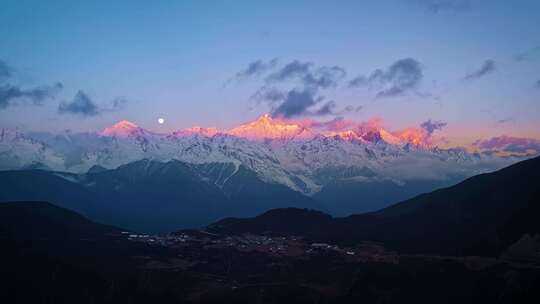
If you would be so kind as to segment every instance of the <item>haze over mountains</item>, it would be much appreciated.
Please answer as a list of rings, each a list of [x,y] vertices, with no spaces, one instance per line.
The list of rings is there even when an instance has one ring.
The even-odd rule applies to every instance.
[[[223,163],[201,164],[189,164],[174,160],[165,163],[141,159],[112,170],[96,170],[92,173],[78,174],[38,170],[0,171],[0,182],[4,188],[0,193],[0,201],[31,200],[50,201],[57,205],[76,211],[97,221],[113,224],[136,231],[155,232],[168,232],[179,228],[200,227],[227,216],[252,216],[269,209],[279,207],[321,208],[320,204],[313,199],[279,184],[266,183],[259,179],[254,172],[242,166],[236,168],[231,164]]]
[[[517,156],[501,157],[491,153],[472,153],[459,148],[441,149],[430,143],[430,133],[422,129],[411,129],[406,132],[390,132],[378,125],[364,124],[340,131],[322,131],[307,123],[301,124],[264,115],[256,120],[227,130],[196,127],[165,134],[160,134],[146,130],[129,121],[122,121],[97,133],[71,133],[55,134],[30,132],[24,133],[10,129],[0,129],[0,170],[38,169],[65,173],[26,173],[65,179],[62,183],[73,183],[84,192],[93,192],[94,182],[89,181],[106,175],[97,173],[106,170],[124,171],[128,168],[141,167],[132,177],[145,180],[151,189],[152,183],[164,193],[172,192],[165,183],[158,185],[162,175],[147,177],[147,163],[160,162],[186,169],[167,169],[181,176],[190,175],[190,180],[203,189],[215,189],[203,195],[205,202],[215,202],[207,213],[195,216],[189,224],[206,224],[208,220],[235,214],[211,213],[223,206],[223,196],[236,200],[229,192],[235,180],[254,181],[269,189],[290,193],[295,206],[304,206],[305,202],[312,201],[310,207],[320,208],[335,215],[344,215],[375,210],[424,192],[451,185],[473,175],[498,169],[524,158]],[[257,207],[232,209],[241,212],[235,215],[254,215],[266,208],[286,206],[274,198],[274,205],[265,203],[274,193],[264,196],[263,191],[257,195],[258,203],[250,203]],[[18,199],[34,199],[26,191],[24,196],[12,196]],[[191,201],[176,192],[175,199]],[[241,186],[235,192],[248,191],[249,187]],[[51,199],[46,195],[40,199]]]

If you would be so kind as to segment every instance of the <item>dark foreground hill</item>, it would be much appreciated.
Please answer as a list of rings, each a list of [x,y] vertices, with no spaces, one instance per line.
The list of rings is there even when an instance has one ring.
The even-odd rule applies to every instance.
[[[316,240],[326,241],[331,240],[347,244],[368,240],[381,242],[393,248],[406,252],[454,255],[498,255],[506,248],[527,233],[539,233],[538,220],[540,216],[540,158],[536,157],[513,165],[496,172],[476,176],[454,186],[427,193],[376,212],[340,218],[334,218],[316,211],[293,209],[272,210],[252,219],[225,219],[209,226],[209,230],[228,233],[240,233],[247,232],[291,235],[304,235]]]
[[[11,239],[26,240],[32,240],[36,239],[75,240],[83,238],[88,239],[101,239],[120,234],[120,229],[111,226],[101,225],[90,221],[77,213],[53,205],[47,202],[7,202],[0,204],[0,232],[3,236]]]
[[[113,170],[95,170],[83,175],[39,170],[0,171],[0,201],[47,201],[59,206],[75,211],[95,221],[112,224],[137,231],[152,232],[169,232],[179,228],[200,227],[224,217],[233,216],[253,216],[272,208],[287,207],[318,208],[318,203],[314,200],[282,185],[266,183],[253,172],[241,166],[237,170],[232,163],[219,163],[199,165],[188,164],[177,161],[162,162],[147,160],[142,160],[125,165]]]
[[[346,303],[537,303],[540,298],[540,277],[538,268],[533,266],[515,265],[489,258],[468,258],[397,255],[376,245],[354,247],[358,255],[352,256],[342,251],[321,249],[313,251],[311,244],[294,238],[268,238],[260,235],[237,239],[231,235],[209,238],[207,233],[192,233],[187,241],[176,241],[159,244],[129,239],[116,228],[95,223],[73,212],[46,203],[14,202],[1,205],[0,210],[0,258],[2,297],[10,303],[273,303],[327,303],[331,304]],[[317,225],[335,221],[330,217],[319,212],[286,209],[273,211],[262,217],[268,219],[279,215],[286,230],[302,231],[303,226],[315,231]],[[291,247],[290,254],[277,254],[268,250],[273,243]],[[273,225],[273,220],[259,225],[261,232]],[[271,244],[257,244],[261,239]],[[249,251],[246,246],[259,249]]]
[[[119,238],[120,230],[114,227],[94,223],[76,213],[45,202],[10,202],[0,204],[0,241],[2,245],[0,252],[0,284],[2,288],[2,298],[11,303],[110,303],[134,300],[125,290],[131,290],[132,286],[118,275],[131,267],[126,260],[125,252],[131,252],[135,247]],[[113,278],[122,282],[111,289],[109,280]],[[133,291],[136,298],[137,291]]]

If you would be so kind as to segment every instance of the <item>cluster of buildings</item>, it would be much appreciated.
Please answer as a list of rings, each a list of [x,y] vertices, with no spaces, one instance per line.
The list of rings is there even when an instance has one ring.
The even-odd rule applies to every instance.
[[[258,252],[267,254],[273,256],[300,256],[330,253],[336,253],[342,255],[348,259],[358,261],[372,261],[396,263],[400,261],[397,254],[387,250],[382,246],[378,244],[366,242],[354,247],[340,248],[338,245],[325,243],[309,243],[301,236],[279,236],[281,237],[250,234],[236,235],[220,235],[211,233],[204,231],[182,231],[177,233],[164,235],[156,235],[138,234],[127,232],[123,233],[128,240],[169,247],[200,246],[205,249],[218,248],[234,248],[240,251],[247,252]]]

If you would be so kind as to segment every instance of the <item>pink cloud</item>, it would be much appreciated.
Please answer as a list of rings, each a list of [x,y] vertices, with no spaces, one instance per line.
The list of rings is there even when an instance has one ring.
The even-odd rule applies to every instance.
[[[540,153],[540,140],[535,139],[531,138],[515,137],[503,135],[504,136],[495,137],[488,139],[478,140],[472,144],[483,152],[489,154],[508,155],[535,155]]]

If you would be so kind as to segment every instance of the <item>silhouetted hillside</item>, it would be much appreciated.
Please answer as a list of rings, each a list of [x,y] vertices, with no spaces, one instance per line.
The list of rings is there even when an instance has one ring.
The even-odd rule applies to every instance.
[[[415,252],[457,255],[497,255],[510,244],[516,241],[525,233],[539,231],[536,219],[540,218],[539,206],[540,172],[540,158],[536,157],[513,165],[496,172],[476,176],[454,186],[418,196],[377,212],[332,219],[312,211],[287,209],[267,213],[252,219],[227,219],[211,225],[208,229],[235,233],[248,232],[261,232],[262,228],[269,233],[280,234],[303,234],[319,240],[332,240],[344,243],[353,243],[363,240],[370,240],[383,242],[389,246],[405,252]],[[290,223],[304,223],[311,223],[304,226]],[[281,216],[270,216],[278,213]]]
[[[249,232],[258,234],[289,235],[320,236],[324,227],[332,227],[334,219],[331,216],[319,211],[307,209],[287,208],[270,210],[253,218],[247,218],[243,219],[237,218],[227,218],[209,226],[208,230],[222,233],[239,234],[237,233]]]
[[[145,295],[124,277],[130,273],[130,263],[127,252],[134,252],[135,247],[119,238],[120,229],[95,223],[74,212],[58,207],[46,202],[11,202],[0,204],[0,241],[2,245],[0,252],[0,284],[2,288],[2,297],[12,303],[144,303]]]
[[[0,230],[3,236],[19,240],[52,239],[59,240],[88,238],[99,239],[105,238],[109,235],[120,233],[120,229],[110,226],[98,224],[90,221],[77,213],[53,205],[47,202],[9,202],[0,204]]]
[[[152,242],[129,239],[114,228],[94,223],[75,213],[46,203],[16,202],[3,204],[1,208],[0,227],[11,233],[1,233],[0,278],[4,299],[14,299],[13,303],[292,303],[498,303],[537,303],[540,284],[537,267],[511,264],[489,258],[461,258],[423,255],[415,256],[398,255],[375,244],[369,246],[361,245],[353,248],[313,250],[309,242],[295,238],[274,238],[258,235],[245,236],[238,244],[238,238],[229,235],[208,237],[208,233],[193,231],[182,231],[189,234],[189,241],[182,241],[179,234],[174,241],[157,245]],[[346,220],[334,219],[324,213],[303,209],[276,209],[265,213],[254,219],[237,220],[231,219],[222,221],[225,226],[252,230],[261,234],[294,232],[299,234],[321,231],[332,226],[336,229]],[[269,249],[276,244],[293,247],[286,249],[293,255],[279,255]],[[254,245],[263,250],[247,250]],[[347,250],[354,250],[358,255],[349,255]]]
[[[224,217],[233,216],[254,216],[269,209],[281,207],[320,207],[316,201],[283,185],[267,183],[263,181],[253,172],[242,166],[235,172],[234,165],[220,163],[200,165],[187,164],[179,161],[162,162],[147,160],[142,160],[125,165],[113,170],[92,170],[83,175],[36,170],[12,171],[0,171],[0,184],[4,187],[0,193],[0,201],[47,201],[59,206],[78,212],[92,220],[115,225],[138,231],[153,232],[169,232],[181,228],[200,227]]]

